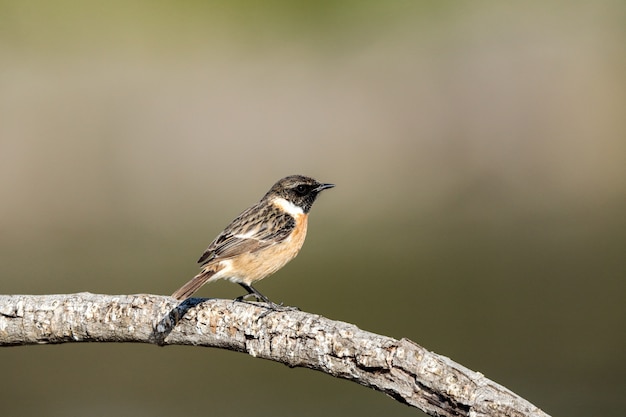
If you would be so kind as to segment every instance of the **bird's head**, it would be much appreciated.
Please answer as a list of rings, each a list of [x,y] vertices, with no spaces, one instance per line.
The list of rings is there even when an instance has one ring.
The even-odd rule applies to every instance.
[[[264,199],[274,199],[281,198],[294,206],[293,209],[300,208],[304,213],[308,213],[318,195],[322,190],[334,187],[335,184],[321,183],[312,178],[300,175],[292,175],[281,179],[275,183],[265,196]]]

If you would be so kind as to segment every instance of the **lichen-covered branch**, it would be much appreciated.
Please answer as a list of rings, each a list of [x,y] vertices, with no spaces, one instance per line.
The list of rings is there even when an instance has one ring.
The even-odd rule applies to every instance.
[[[253,356],[273,360],[290,366],[311,368],[336,377],[348,379],[383,392],[397,400],[434,416],[494,416],[543,417],[547,414],[507,389],[445,357],[430,352],[408,339],[399,340],[365,331],[351,324],[327,319],[318,315],[297,311],[268,312],[262,305],[214,299],[190,299],[181,304],[170,297],[151,295],[106,295],[79,293],[66,295],[0,295],[0,346],[77,342],[134,342],[164,345],[193,345],[222,348],[248,353]]]

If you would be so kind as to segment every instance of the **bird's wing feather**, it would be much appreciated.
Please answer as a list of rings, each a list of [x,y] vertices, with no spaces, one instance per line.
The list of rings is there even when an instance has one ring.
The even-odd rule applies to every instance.
[[[227,259],[242,253],[253,252],[278,243],[287,238],[296,225],[295,220],[292,216],[282,211],[273,205],[263,205],[257,204],[242,213],[215,239],[203,253],[198,262],[203,265],[216,259]]]

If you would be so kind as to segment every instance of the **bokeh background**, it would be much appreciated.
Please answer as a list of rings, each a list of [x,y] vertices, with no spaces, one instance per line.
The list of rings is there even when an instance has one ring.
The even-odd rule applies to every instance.
[[[626,3],[618,1],[455,2],[451,1],[109,1],[0,1],[0,292],[36,294],[80,292],[169,294],[197,272],[195,260],[218,232],[282,176],[299,172],[338,186],[322,194],[311,214],[308,240],[298,259],[257,287],[275,300],[390,336],[409,338],[499,382],[555,416],[621,416],[626,405],[626,261]],[[235,353],[211,349],[138,345],[71,344],[0,349],[0,414],[8,416],[213,415],[317,416],[321,415],[406,416],[420,413],[371,390],[309,370],[295,369]],[[236,284],[218,283],[202,288],[198,296],[232,298],[242,293]]]

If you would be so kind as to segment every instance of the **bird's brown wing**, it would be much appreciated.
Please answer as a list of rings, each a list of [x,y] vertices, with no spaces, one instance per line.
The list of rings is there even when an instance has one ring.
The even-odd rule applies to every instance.
[[[295,219],[290,215],[282,211],[273,205],[266,205],[257,204],[242,213],[212,242],[199,259],[198,263],[204,265],[216,259],[227,259],[243,253],[255,252],[266,247],[279,243],[288,237],[296,226]]]
[[[296,226],[295,219],[290,215],[281,211],[273,205],[262,205],[258,204],[245,211],[239,216],[212,242],[197,262],[204,265],[212,262],[230,258],[243,253],[255,252],[261,249],[281,242],[289,236]],[[204,268],[201,272],[171,295],[175,298],[181,300],[189,297],[213,276],[217,271],[211,268]]]

